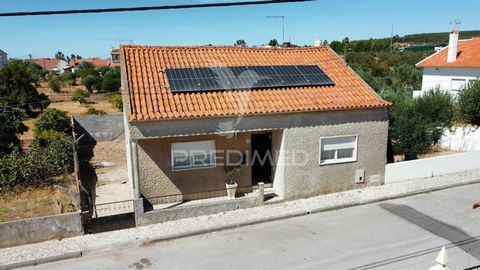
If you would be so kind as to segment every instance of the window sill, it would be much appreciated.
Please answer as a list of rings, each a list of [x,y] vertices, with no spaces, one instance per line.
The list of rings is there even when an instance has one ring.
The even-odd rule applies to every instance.
[[[347,163],[352,163],[357,162],[357,159],[342,159],[340,160],[329,160],[322,162],[320,162],[319,166],[328,165],[340,164]]]

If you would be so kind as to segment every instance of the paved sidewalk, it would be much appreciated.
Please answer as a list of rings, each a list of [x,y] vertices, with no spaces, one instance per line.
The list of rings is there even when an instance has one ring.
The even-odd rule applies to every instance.
[[[340,208],[385,200],[456,186],[480,182],[480,170],[441,176],[431,178],[368,188],[331,194],[305,199],[247,209],[233,211],[219,214],[186,219],[141,227],[91,235],[87,235],[65,239],[58,241],[51,241],[35,244],[4,249],[0,249],[0,269],[9,269],[22,266],[44,263],[69,258],[79,257],[83,255],[94,254],[124,248],[136,247],[155,242],[248,225],[336,209]]]

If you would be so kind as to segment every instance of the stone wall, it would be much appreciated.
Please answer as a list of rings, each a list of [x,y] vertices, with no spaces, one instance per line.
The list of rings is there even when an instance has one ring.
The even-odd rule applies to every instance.
[[[13,246],[29,244],[55,239],[59,240],[63,238],[77,236],[83,234],[83,230],[80,212],[70,213],[19,220],[0,223],[0,248],[4,248]]]

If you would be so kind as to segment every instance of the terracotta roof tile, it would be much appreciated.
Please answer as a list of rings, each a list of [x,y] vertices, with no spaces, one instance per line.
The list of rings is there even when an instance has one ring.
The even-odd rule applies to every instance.
[[[130,108],[129,119],[133,121],[226,116],[281,113],[290,112],[336,110],[385,107],[391,105],[377,96],[351,69],[347,67],[329,47],[297,48],[287,49],[281,48],[225,47],[161,47],[139,46],[121,46],[121,52],[124,56],[122,63],[127,73]],[[173,94],[169,89],[165,69],[174,68],[228,66],[240,66],[271,65],[318,65],[336,83],[332,86],[291,87],[233,91],[216,91],[189,93],[179,93]]]
[[[445,48],[429,57],[417,64],[418,67],[467,67],[480,68],[480,36],[472,39],[466,40],[460,40],[458,44],[458,53],[457,60],[453,62],[449,63],[447,62],[448,52],[448,47]]]

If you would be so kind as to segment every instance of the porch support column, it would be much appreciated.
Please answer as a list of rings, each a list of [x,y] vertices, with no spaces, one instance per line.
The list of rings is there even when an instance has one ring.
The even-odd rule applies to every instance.
[[[138,142],[136,139],[132,139],[131,142],[131,147],[132,167],[132,190],[134,198],[135,199],[140,199],[139,180],[138,151]]]

